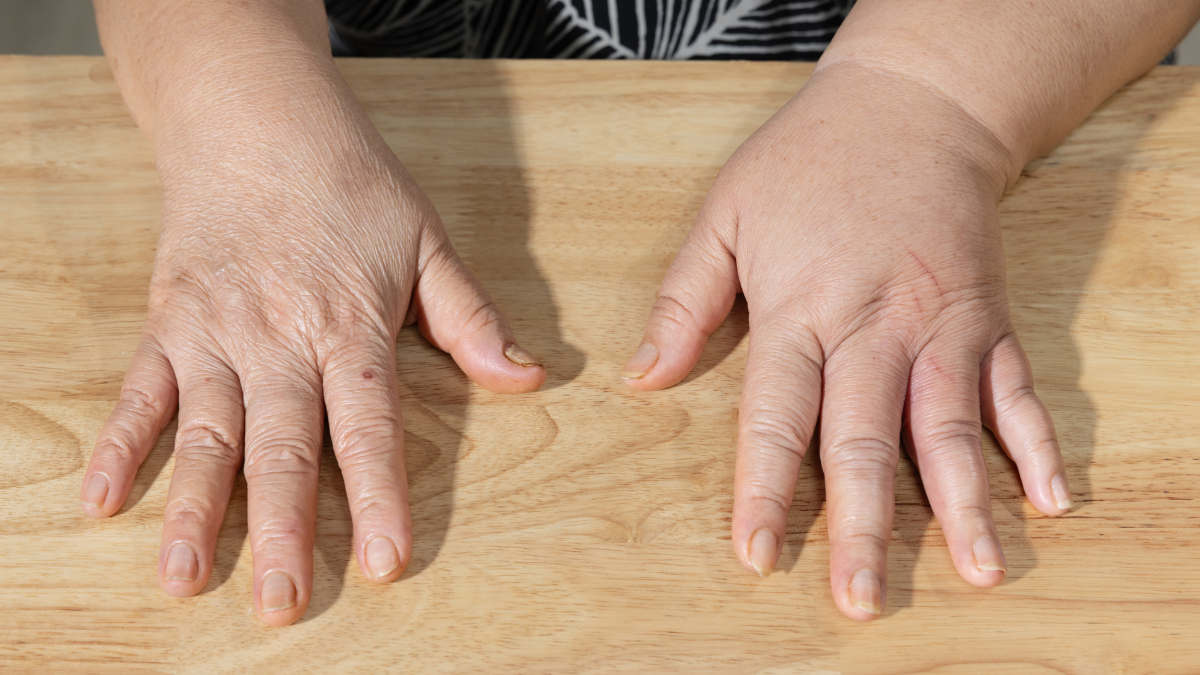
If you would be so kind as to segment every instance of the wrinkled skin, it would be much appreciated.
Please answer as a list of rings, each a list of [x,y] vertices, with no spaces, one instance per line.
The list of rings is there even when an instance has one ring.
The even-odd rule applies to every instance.
[[[329,116],[333,131],[317,136],[310,128],[281,135],[292,140],[280,146],[278,128],[259,138],[251,125],[234,134],[193,135],[158,151],[164,191],[164,219],[144,331],[118,404],[103,429],[82,487],[83,510],[96,518],[114,514],[125,501],[138,468],[179,406],[175,467],[166,507],[159,570],[162,587],[174,596],[199,593],[211,574],[214,545],[237,471],[243,465],[248,486],[249,533],[253,556],[255,609],[268,625],[290,624],[302,615],[310,599],[318,471],[325,413],[353,515],[355,550],[363,574],[382,583],[399,578],[412,553],[394,344],[402,324],[415,320],[431,343],[448,352],[473,380],[494,392],[534,391],[544,380],[545,370],[519,346],[503,317],[451,247],[434,208],[360,111],[343,117]]]
[[[1031,373],[1010,321],[997,207],[1009,163],[992,135],[964,113],[918,85],[849,66],[820,70],[806,88],[736,151],[715,181],[694,227],[665,278],[650,317],[642,345],[622,374],[632,387],[649,391],[677,383],[695,366],[708,336],[728,314],[738,291],[745,294],[750,314],[750,344],[740,411],[733,523],[733,545],[742,564],[766,576],[779,556],[800,464],[817,427],[828,502],[832,589],[837,606],[852,619],[867,620],[879,615],[885,605],[888,543],[891,539],[895,476],[903,432],[960,575],[974,585],[988,587],[1002,582],[1006,566],[991,512],[986,468],[981,449],[982,422],[992,429],[1019,468],[1028,497],[1042,512],[1058,516],[1071,506],[1052,420],[1033,391]]]

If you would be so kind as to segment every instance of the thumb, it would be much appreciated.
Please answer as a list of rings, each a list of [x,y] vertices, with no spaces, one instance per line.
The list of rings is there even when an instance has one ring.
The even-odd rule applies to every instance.
[[[676,384],[690,372],[701,356],[710,334],[718,328],[730,311],[740,288],[735,259],[721,234],[733,229],[718,227],[718,222],[732,224],[734,220],[713,204],[710,197],[664,278],[648,320],[642,343],[620,373],[628,385],[639,390],[657,390]]]
[[[422,242],[422,268],[418,273],[410,314],[415,316],[421,333],[436,347],[451,354],[456,363],[469,378],[484,388],[497,393],[525,393],[537,390],[546,379],[546,371],[537,358],[518,345],[508,322],[470,270],[453,249],[444,232],[438,233]]]

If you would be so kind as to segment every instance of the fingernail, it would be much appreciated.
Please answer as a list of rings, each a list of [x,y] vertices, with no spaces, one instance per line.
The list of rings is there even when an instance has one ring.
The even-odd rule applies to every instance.
[[[1006,572],[1006,564],[1003,554],[995,540],[990,535],[985,535],[978,538],[973,546],[973,552],[977,568],[982,571],[997,571]]]
[[[365,550],[365,555],[367,566],[372,577],[378,579],[386,576],[393,572],[399,565],[400,561],[396,547],[388,537],[378,536],[369,541]]]
[[[176,543],[168,551],[164,574],[165,578],[170,580],[195,581],[198,573],[198,559],[194,550],[190,545],[183,543]]]
[[[96,472],[88,481],[81,500],[84,504],[98,509],[102,509],[104,505],[109,487],[108,479],[102,474]]]
[[[505,348],[503,353],[508,360],[523,367],[541,366],[542,365],[531,353],[514,343],[509,343]]]
[[[865,568],[857,571],[851,579],[849,590],[851,604],[855,607],[873,615],[880,615],[882,610],[882,590],[879,577],[874,571]]]
[[[1051,482],[1051,490],[1057,507],[1064,510],[1068,510],[1072,508],[1072,502],[1070,494],[1065,478],[1062,474],[1056,474]]]
[[[748,544],[747,558],[758,573],[763,577],[769,576],[773,568],[777,558],[778,541],[774,532],[768,528],[763,527],[754,532]]]
[[[296,603],[296,587],[290,576],[283,571],[272,571],[263,579],[261,591],[261,606],[264,613],[292,608]]]
[[[620,378],[625,379],[641,379],[654,367],[659,357],[659,352],[653,344],[647,342],[641,344],[635,353],[620,372]]]

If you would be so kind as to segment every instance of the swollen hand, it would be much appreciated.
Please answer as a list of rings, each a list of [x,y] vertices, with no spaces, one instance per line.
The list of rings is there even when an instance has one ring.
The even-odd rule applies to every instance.
[[[991,512],[987,474],[981,447],[982,424],[990,428],[1018,467],[1028,499],[1045,514],[1062,514],[1072,506],[1052,420],[1033,390],[1031,370],[1010,321],[997,204],[1005,186],[1006,156],[993,137],[959,109],[922,87],[850,67],[819,71],[804,90],[735,152],[716,180],[688,237],[662,283],[642,343],[622,373],[632,388],[649,391],[677,384],[697,363],[709,334],[721,324],[740,291],[749,303],[750,344],[740,411],[732,539],[741,564],[765,576],[778,561],[800,464],[820,419],[820,456],[826,479],[833,598],[847,616],[864,621],[882,614],[886,596],[888,547],[892,534],[895,477],[903,432],[960,575],[975,586],[990,587],[1002,582],[1007,567]]]

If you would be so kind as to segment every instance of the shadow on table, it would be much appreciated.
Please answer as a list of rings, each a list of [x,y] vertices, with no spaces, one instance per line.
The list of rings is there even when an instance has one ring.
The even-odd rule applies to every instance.
[[[121,515],[135,508],[145,496],[166,467],[172,457],[177,420],[173,420],[160,435],[152,449],[138,469],[125,502],[115,515]]]
[[[454,87],[444,87],[448,79],[426,63],[407,75],[404,64],[388,70],[390,82],[368,81],[352,61],[343,65],[343,71],[356,91],[385,92],[362,101],[377,127],[438,209],[453,244],[510,322],[519,342],[542,360],[548,375],[543,391],[571,382],[584,368],[584,355],[563,339],[555,299],[530,249],[532,207],[509,98],[509,89],[501,63],[482,61],[439,63],[453,74]],[[414,540],[412,558],[399,584],[431,567],[442,549],[454,509],[457,460],[472,450],[472,440],[463,433],[469,421],[471,399],[481,391],[459,369],[450,356],[431,347],[412,326],[404,329],[397,342],[397,365],[405,427],[406,459]],[[322,497],[317,544],[317,568],[312,602],[305,618],[315,618],[337,601],[348,566],[357,574],[345,489],[332,459],[322,465]]]

